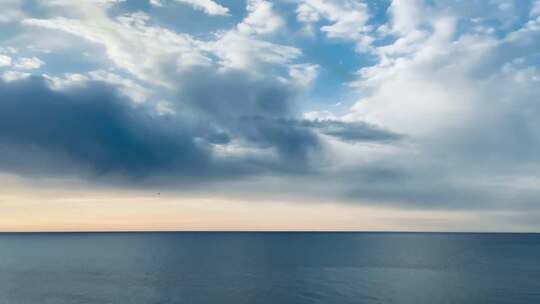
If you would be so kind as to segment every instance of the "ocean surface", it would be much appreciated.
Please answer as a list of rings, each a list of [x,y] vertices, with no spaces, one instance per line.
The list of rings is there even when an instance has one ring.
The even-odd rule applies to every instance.
[[[422,233],[80,233],[44,234],[0,234],[0,304],[43,304],[116,303],[120,304],[175,303],[285,304],[290,303],[407,303],[413,304],[462,303],[540,303],[540,234],[454,234]]]

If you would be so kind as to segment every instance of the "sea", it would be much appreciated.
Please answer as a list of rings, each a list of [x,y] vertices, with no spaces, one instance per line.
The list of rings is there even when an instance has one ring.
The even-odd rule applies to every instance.
[[[228,304],[377,303],[405,303],[409,304],[466,303],[476,304],[513,303],[533,304],[540,303],[540,234],[426,233],[249,233],[172,232],[164,233],[0,233],[0,304],[80,304],[84,303],[115,304],[224,303]]]

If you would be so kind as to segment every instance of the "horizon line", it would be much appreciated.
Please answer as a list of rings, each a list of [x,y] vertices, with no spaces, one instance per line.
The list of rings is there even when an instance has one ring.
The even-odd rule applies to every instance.
[[[497,234],[540,234],[540,231],[420,231],[390,230],[386,231],[382,230],[303,230],[98,230],[94,231],[90,230],[61,230],[57,231],[0,231],[0,235],[3,234],[80,234],[89,234],[94,233],[98,234],[113,233],[217,233],[215,234],[223,233],[367,233],[389,234],[393,233],[414,234]]]

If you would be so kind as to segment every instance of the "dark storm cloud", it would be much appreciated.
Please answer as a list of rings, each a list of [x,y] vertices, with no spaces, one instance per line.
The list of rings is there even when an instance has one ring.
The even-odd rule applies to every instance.
[[[246,114],[262,114],[277,117],[292,113],[284,103],[291,101],[284,89],[263,82],[251,84],[251,93],[235,82],[223,85],[222,90],[202,91],[198,94],[193,93],[187,101],[178,106],[179,115],[157,115],[150,106],[136,105],[106,84],[94,82],[66,90],[52,90],[44,79],[35,76],[29,79],[9,82],[0,82],[0,92],[2,99],[0,106],[0,166],[4,169],[21,172],[45,171],[59,175],[64,171],[88,169],[97,174],[117,174],[132,177],[144,177],[154,173],[192,178],[203,177],[209,179],[250,172],[304,170],[308,166],[307,155],[310,150],[318,150],[318,137],[310,130],[284,124],[268,123],[262,120],[247,124],[233,118]],[[228,144],[232,139],[240,139],[251,145],[275,150],[279,157],[273,161],[249,155],[242,159],[217,159],[213,156],[212,145]],[[234,97],[246,97],[247,93],[250,97],[235,100],[238,104],[235,108],[220,107],[220,102],[230,106]],[[275,92],[270,92],[272,87],[276,88]]]
[[[195,117],[232,138],[241,140],[250,145],[261,148],[273,148],[277,153],[281,162],[288,163],[287,168],[293,163],[304,168],[308,165],[309,151],[317,151],[319,147],[319,140],[314,131],[298,126],[294,126],[286,122],[276,123],[275,119],[283,119],[297,116],[296,104],[297,88],[289,84],[271,77],[254,76],[241,71],[230,71],[218,73],[211,69],[200,68],[176,76],[178,88],[176,108],[179,113],[188,111],[190,116]],[[244,117],[254,118],[247,121]]]
[[[27,79],[0,83],[0,168],[25,174],[46,174],[59,175],[69,173],[85,174],[89,171],[94,175],[119,175],[131,178],[142,178],[151,175],[166,175],[172,178],[172,184],[192,179],[199,180],[221,178],[258,172],[305,170],[308,165],[307,158],[308,150],[318,150],[318,140],[315,134],[309,130],[261,121],[251,124],[242,123],[216,110],[217,105],[212,103],[222,91],[215,91],[211,95],[192,96],[191,100],[178,107],[180,115],[157,115],[151,106],[135,105],[112,87],[102,83],[92,82],[66,90],[52,90],[41,76]],[[254,155],[231,159],[215,158],[212,145],[228,144],[232,139],[240,139],[259,147],[274,149],[280,157],[270,160]],[[268,88],[260,88],[250,100],[239,101],[238,114],[253,113],[283,115],[289,111],[260,103],[284,103],[282,93],[267,93]],[[253,106],[250,102],[259,103]]]
[[[255,117],[241,118],[237,121],[238,126],[237,129],[241,131],[243,137],[251,141],[257,142],[260,145],[267,147],[275,147],[278,152],[283,158],[283,162],[288,163],[289,168],[291,165],[298,166],[305,165],[302,162],[308,159],[310,151],[316,150],[320,148],[320,143],[318,137],[312,130],[301,127],[297,125],[291,125],[288,120],[282,120],[270,119],[256,115]]]
[[[400,140],[404,136],[366,123],[358,122],[347,122],[332,120],[317,120],[313,121],[307,120],[299,121],[299,125],[319,130],[322,133],[329,136],[335,137],[341,140],[351,142],[391,142]]]
[[[394,142],[400,140],[403,136],[365,123],[357,122],[352,123],[334,120],[314,120],[283,118],[271,118],[260,116],[254,116],[252,117],[242,117],[240,121],[243,123],[243,129],[250,130],[255,134],[254,138],[263,139],[267,140],[269,143],[288,151],[287,155],[296,154],[291,152],[297,151],[318,145],[318,140],[315,136],[314,132],[318,132],[338,139],[343,141],[354,142]]]
[[[349,123],[338,121],[313,121],[296,119],[300,115],[297,104],[298,88],[291,84],[273,77],[255,76],[239,71],[217,72],[211,69],[199,68],[174,75],[178,88],[175,98],[177,112],[184,113],[201,121],[229,139],[238,139],[257,147],[274,149],[280,158],[279,163],[269,164],[273,169],[290,171],[292,169],[303,171],[310,168],[310,155],[321,150],[319,132],[348,142],[387,142],[399,140],[400,135],[362,123]]]
[[[311,152],[320,149],[320,140],[316,133],[325,134],[346,141],[354,142],[393,141],[400,139],[400,135],[362,123],[348,123],[334,120],[318,121],[300,120],[295,117],[300,116],[296,102],[299,92],[297,87],[274,77],[255,76],[239,71],[216,72],[212,69],[198,68],[175,76],[179,87],[177,95],[177,108],[179,112],[189,109],[193,111],[191,115],[206,121],[210,125],[228,134],[233,138],[240,138],[254,145],[266,148],[274,147],[284,162],[292,160],[297,164],[307,161]]]
[[[94,177],[103,175],[123,176],[129,179],[141,179],[151,176],[166,176],[169,183],[222,179],[245,175],[270,173],[289,174],[293,173],[316,174],[319,169],[312,161],[312,155],[322,154],[320,133],[346,141],[361,142],[388,142],[399,140],[399,135],[365,124],[334,121],[314,121],[295,119],[295,90],[283,83],[266,79],[251,79],[239,73],[221,74],[199,72],[183,79],[180,92],[174,95],[176,115],[158,115],[151,104],[137,105],[105,83],[90,82],[67,89],[53,90],[45,79],[38,77],[8,82],[0,81],[0,169],[26,174],[40,174],[51,175],[74,174]],[[233,143],[274,151],[276,156],[268,159],[268,154],[249,154],[232,157],[216,156],[215,147]]]
[[[211,68],[195,68],[189,71],[172,76],[176,81],[178,88],[178,94],[176,98],[181,108],[188,105],[197,111],[199,115],[209,118],[218,123],[228,124],[230,119],[236,117],[261,115],[276,118],[285,117],[297,114],[295,101],[299,90],[287,82],[280,81],[272,77],[254,76],[248,73],[240,71],[233,71],[217,72]]]
[[[187,174],[196,174],[208,166],[210,159],[210,152],[194,143],[194,136],[188,128],[176,127],[165,118],[155,116],[142,106],[136,107],[128,100],[118,95],[115,90],[105,84],[89,83],[82,87],[65,91],[51,90],[43,79],[36,77],[25,80],[8,82],[0,82],[0,146],[1,166],[8,169],[29,170],[43,160],[40,155],[48,155],[47,161],[53,160],[64,166],[71,164],[82,167],[89,167],[98,174],[111,172],[133,176],[145,175],[151,172],[173,170]]]

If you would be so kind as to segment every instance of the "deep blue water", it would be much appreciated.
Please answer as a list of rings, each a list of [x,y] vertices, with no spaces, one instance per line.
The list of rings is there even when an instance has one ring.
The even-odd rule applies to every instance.
[[[450,234],[420,233],[88,233],[74,234],[0,234],[0,304],[40,304],[117,303],[121,304],[172,303],[267,303],[271,304],[302,303],[475,303],[540,303],[540,234]]]

